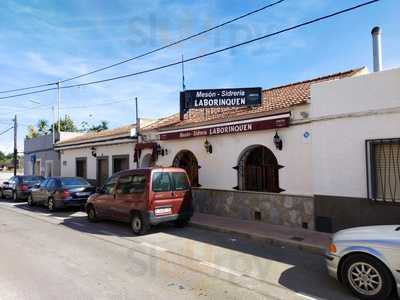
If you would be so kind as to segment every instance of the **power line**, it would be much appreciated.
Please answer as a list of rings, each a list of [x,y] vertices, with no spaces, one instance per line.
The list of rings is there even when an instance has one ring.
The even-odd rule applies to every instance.
[[[113,64],[99,68],[89,72],[85,73],[59,81],[59,83],[62,83],[74,80],[80,78],[112,68],[126,63],[141,58],[168,48],[179,44],[212,31],[237,21],[279,4],[287,0],[280,0],[267,5],[239,16],[217,25],[194,34],[152,50],[146,52],[136,56],[123,60]],[[48,86],[56,85],[58,82],[53,82],[44,84],[23,88],[19,88],[11,90],[0,91],[0,93],[6,93],[26,90]]]
[[[14,127],[13,126],[1,132],[0,131],[0,135],[2,135],[12,130]]]
[[[184,63],[196,60],[233,49],[242,46],[277,35],[302,27],[339,15],[365,6],[369,5],[382,0],[372,0],[367,2],[341,10],[336,12],[295,25],[284,29],[249,40],[223,48],[197,56],[156,67],[137,72],[95,81],[59,87],[62,89],[66,89],[85,86],[107,82],[130,77],[152,72],[167,68]],[[2,97],[0,99],[5,99],[18,97],[37,93],[41,93],[57,89],[58,88],[50,88],[37,91],[31,92]]]
[[[65,106],[60,108],[60,110],[78,109],[85,108],[93,107],[102,106],[113,104],[115,104],[133,101],[130,99],[126,99],[124,100],[118,100],[106,102],[96,103],[86,105],[70,106]],[[44,105],[33,107],[26,107],[23,109],[18,110],[11,112],[12,114],[17,113],[18,113],[29,110],[39,110],[52,108],[53,104],[49,104],[51,105]],[[1,118],[0,121],[1,123]]]
[[[187,37],[152,50],[128,59],[115,63],[111,65],[100,68],[83,74],[60,81],[61,83],[69,81],[83,77],[114,67],[149,55],[179,44],[199,36],[212,31],[244,18],[264,10],[268,8],[272,7],[285,1],[286,0],[280,0],[273,3],[264,6],[260,8],[247,13],[217,25],[194,34]]]
[[[42,84],[34,86],[27,87],[21,88],[13,89],[2,91],[0,91],[0,94],[14,92],[26,90],[30,90],[31,89],[43,87],[47,86],[51,86],[57,84],[57,82],[53,83],[50,83]]]

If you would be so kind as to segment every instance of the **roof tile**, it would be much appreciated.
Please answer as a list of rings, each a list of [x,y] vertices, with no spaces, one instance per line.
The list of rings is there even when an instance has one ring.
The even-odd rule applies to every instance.
[[[312,79],[263,90],[262,93],[262,102],[261,106],[249,107],[223,108],[192,109],[185,115],[185,119],[182,121],[179,120],[179,114],[175,114],[159,120],[144,128],[145,131],[149,130],[164,129],[168,128],[185,127],[191,124],[212,122],[216,120],[264,113],[269,114],[274,111],[280,110],[301,104],[308,103],[310,99],[310,88],[312,84],[320,82],[340,79],[359,75],[367,72],[366,67],[354,69],[346,71]]]

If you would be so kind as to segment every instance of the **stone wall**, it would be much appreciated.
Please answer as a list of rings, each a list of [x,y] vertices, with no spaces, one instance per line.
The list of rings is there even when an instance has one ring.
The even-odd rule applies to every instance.
[[[193,188],[194,207],[197,212],[247,220],[257,220],[272,224],[312,229],[312,231],[315,227],[314,220],[314,200],[311,196],[270,193],[260,192],[222,190],[201,188]]]

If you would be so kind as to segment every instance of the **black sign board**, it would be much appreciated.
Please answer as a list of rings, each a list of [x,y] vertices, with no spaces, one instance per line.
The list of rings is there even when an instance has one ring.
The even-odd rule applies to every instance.
[[[187,90],[180,93],[180,100],[181,116],[190,109],[199,109],[221,107],[231,107],[250,106],[261,105],[262,97],[262,89],[258,87],[256,88],[236,88],[218,89],[196,90]]]

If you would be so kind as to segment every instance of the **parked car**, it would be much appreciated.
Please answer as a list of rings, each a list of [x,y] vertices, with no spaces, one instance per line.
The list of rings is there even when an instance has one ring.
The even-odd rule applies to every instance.
[[[184,226],[189,222],[193,214],[191,186],[185,170],[178,168],[149,168],[147,169],[138,169],[119,172],[108,179],[102,188],[95,194],[90,197],[86,205],[86,209],[89,221],[93,222],[99,219],[108,219],[130,223],[132,229],[135,234],[145,234],[151,226],[164,222],[173,221],[178,226]]]
[[[46,206],[51,211],[62,208],[73,207],[84,207],[89,196],[95,192],[95,188],[89,182],[82,178],[76,177],[49,177],[41,183],[34,186],[30,191],[28,198],[28,205],[32,206],[37,204]]]
[[[343,283],[358,297],[364,299],[378,299],[382,300],[389,297],[393,290],[397,290],[397,295],[400,296],[400,225],[386,225],[384,226],[370,226],[353,228],[340,231],[334,234],[332,242],[329,249],[326,254],[326,261],[329,274]]]
[[[41,176],[13,176],[7,181],[3,182],[0,190],[0,194],[1,198],[10,198],[14,201],[23,200],[27,200],[29,193],[29,189],[33,187],[36,184],[40,184],[45,178]]]

